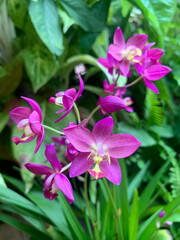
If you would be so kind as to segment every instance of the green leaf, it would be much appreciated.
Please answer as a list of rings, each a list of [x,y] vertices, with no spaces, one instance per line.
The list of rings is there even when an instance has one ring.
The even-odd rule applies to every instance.
[[[79,25],[86,31],[97,32],[101,32],[103,28],[104,28],[106,24],[110,0],[103,0],[99,1],[96,3],[90,8],[88,6],[84,1],[80,0],[70,0],[72,1],[66,0],[59,0],[60,3],[68,13],[76,22]]]
[[[0,133],[1,133],[5,126],[9,118],[9,114],[4,112],[0,112]]]
[[[146,221],[141,229],[141,231],[139,233],[139,240],[149,239],[153,234],[156,230],[157,229],[156,222],[158,217],[158,213],[160,212],[157,212],[148,219]],[[158,219],[158,222],[159,220],[160,224],[163,224],[177,207],[179,206],[180,199],[180,195],[175,199],[173,200],[169,203],[163,208],[160,210],[165,211],[165,214],[163,218]]]
[[[58,11],[59,15],[63,22],[63,33],[66,33],[68,30],[75,22],[66,12],[61,9],[58,9]]]
[[[174,134],[172,126],[168,125],[161,126],[155,125],[150,127],[149,126],[149,130],[153,131],[154,132],[161,137],[166,138],[170,138],[174,137]]]
[[[14,191],[8,188],[2,187],[1,185],[0,190],[0,201],[8,205],[20,207],[29,211],[35,214],[42,216],[43,214],[40,210],[40,209],[36,207],[33,203],[28,200]]]
[[[2,78],[0,78],[0,96],[6,96],[10,94],[15,91],[15,90],[19,85],[22,78],[22,72],[23,68],[22,63],[18,58],[15,58],[5,66],[4,69],[6,73],[4,76],[4,73]]]
[[[130,202],[134,192],[135,187],[136,188],[138,188],[142,181],[144,177],[147,172],[147,170],[150,164],[149,160],[144,167],[138,172],[131,182],[128,187],[128,199]]]
[[[49,240],[49,237],[45,234],[37,230],[33,227],[25,224],[20,221],[5,214],[1,213],[0,214],[0,220],[14,227],[19,229],[24,232],[28,233],[30,236],[34,237],[34,239],[38,240],[40,239]]]
[[[58,55],[58,56],[62,54],[63,48],[63,36],[61,30],[56,2],[51,0],[42,0],[34,1],[32,0],[29,5],[29,14],[31,18],[31,20],[39,36],[44,43],[52,53]]]
[[[134,194],[132,206],[129,222],[129,240],[132,240],[137,239],[138,222],[139,218],[138,217],[139,214],[138,213],[139,206],[138,208],[138,193],[137,189],[135,189]]]
[[[44,47],[39,45],[35,45],[26,49],[21,53],[25,63],[26,70],[31,82],[34,92],[36,92],[52,78],[55,73],[57,69],[56,61],[55,60],[53,56],[48,50],[48,49]]]
[[[0,174],[0,186],[7,187],[3,177],[1,173]]]
[[[153,235],[155,236],[150,239],[152,240],[172,240],[172,236],[171,236],[169,231],[167,230],[159,230],[158,229],[157,234]]]
[[[63,210],[64,214],[65,215],[68,222],[68,223],[73,231],[73,234],[74,238],[80,240],[89,239],[87,235],[85,233],[82,227],[78,221],[78,220],[72,209],[67,201],[67,200],[61,192],[60,193],[58,199],[60,203]]]
[[[154,192],[157,186],[158,182],[161,178],[164,173],[167,169],[170,163],[168,160],[156,173],[157,174],[154,174],[152,178],[145,188],[141,195],[140,194],[139,205],[139,213],[140,217],[141,215],[146,208],[147,208],[152,195]]]
[[[4,67],[0,66],[0,78],[5,77],[7,73]]]
[[[99,96],[103,96],[104,95],[105,96],[104,92],[103,94],[103,89],[102,89],[98,87],[89,85],[85,85],[84,88],[84,89],[93,93]]]
[[[151,136],[148,132],[143,129],[139,128],[134,128],[134,127],[123,122],[119,122],[121,123],[118,123],[118,127],[119,133],[128,134],[130,134],[137,138],[137,140],[141,142],[141,147],[147,147],[154,146],[156,143],[155,139],[152,137]]]

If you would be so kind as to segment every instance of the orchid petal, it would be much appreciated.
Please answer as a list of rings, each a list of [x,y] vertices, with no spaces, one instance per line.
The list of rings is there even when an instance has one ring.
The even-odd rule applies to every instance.
[[[27,139],[25,140],[21,140],[25,138],[26,138],[26,136],[23,134],[24,135],[20,138],[16,136],[13,137],[12,140],[17,146],[19,143],[27,143],[32,141],[35,137],[36,136],[33,136],[27,137]]]
[[[44,196],[45,198],[50,200],[54,200],[58,195],[57,193],[52,193],[51,191],[45,190],[44,192]]]
[[[62,113],[68,110],[64,108],[62,109],[61,110],[56,112],[57,114]]]
[[[108,53],[112,55],[116,60],[120,61],[124,58],[122,54],[122,52],[124,49],[119,45],[115,44],[111,44],[108,49]]]
[[[58,120],[55,121],[54,123],[57,123],[59,121],[62,120],[63,118],[66,117],[70,112],[72,110],[73,105],[67,110],[67,112],[61,116]],[[63,110],[62,112],[64,112]],[[66,109],[65,109],[66,112]],[[64,110],[64,109],[63,109]]]
[[[82,79],[80,74],[78,72],[78,74],[80,85],[79,89],[76,96],[75,95],[74,101],[75,101],[81,96],[84,89],[84,84],[83,79]]]
[[[28,119],[29,115],[33,112],[32,111],[30,108],[26,107],[19,107],[14,109],[10,112],[10,116],[15,123],[18,124],[21,120],[26,119]]]
[[[110,113],[118,111],[126,107],[127,107],[127,106],[124,100],[116,96],[108,96],[104,98],[100,103],[102,110],[103,110],[107,113]]]
[[[41,130],[40,117],[38,113],[39,112],[34,111],[30,114],[29,119],[29,121],[30,127],[33,133],[38,134],[39,134]]]
[[[140,49],[143,49],[147,41],[148,37],[147,35],[142,34],[139,34],[135,35],[132,37],[128,39],[126,46],[127,48],[129,47],[134,46]]]
[[[36,153],[39,149],[41,145],[44,138],[45,133],[44,132],[44,128],[41,124],[41,132],[37,135],[36,146],[34,153]]]
[[[33,163],[28,163],[24,165],[26,166],[25,167],[31,172],[37,175],[43,175],[52,174],[52,169],[44,165]]]
[[[79,151],[84,152],[91,152],[94,148],[96,151],[96,141],[92,133],[87,129],[81,126],[74,126],[70,127],[63,129],[63,131],[72,145]]]
[[[52,144],[46,145],[45,155],[47,159],[51,164],[55,172],[60,172],[62,168],[62,167],[57,157],[55,147],[53,142]]]
[[[149,80],[154,81],[159,79],[163,77],[168,74],[168,73],[172,71],[173,70],[168,67],[163,65],[157,64],[152,66],[151,66],[145,70],[144,76]]]
[[[106,138],[112,134],[113,126],[113,119],[112,117],[109,117],[105,118],[97,122],[93,128],[92,132],[96,140],[97,144],[101,142],[102,143]]]
[[[64,94],[64,95],[72,98],[73,100],[75,98],[76,94],[76,89],[75,88],[71,88],[67,90],[66,90]]]
[[[130,64],[128,60],[127,59],[123,59],[123,60],[119,65],[121,71],[124,76],[127,76],[130,70]]]
[[[100,163],[100,167],[101,171],[106,173],[107,174],[106,177],[108,180],[117,185],[119,185],[121,181],[121,170],[118,162],[115,158],[111,158],[111,164],[107,163],[109,162],[103,161]]]
[[[164,50],[157,48],[152,48],[154,49],[150,49],[148,52],[148,57],[151,57],[157,60],[159,60],[162,56],[164,54]]]
[[[53,173],[49,175],[48,174],[44,181],[43,187],[43,191],[47,190],[51,190],[53,182],[54,177],[56,174],[57,173]]]
[[[73,194],[73,190],[70,182],[68,178],[63,174],[56,174],[54,178],[54,180],[57,186],[62,192],[66,197],[69,203],[71,204],[74,199]]]
[[[83,153],[79,152],[78,154],[72,162],[69,172],[69,176],[71,177],[75,177],[80,175],[84,173],[89,169],[93,167],[94,163],[93,159],[92,159],[89,157],[88,159],[89,153]]]
[[[137,150],[141,143],[134,137],[132,135],[126,134],[114,134],[106,139],[103,144],[103,147],[104,151],[108,153],[111,157],[116,158],[124,158],[129,156],[135,152]]]
[[[120,45],[124,50],[125,48],[125,42],[123,34],[120,27],[119,26],[116,30],[116,31],[113,38],[113,43],[117,45]]]
[[[56,98],[54,97],[50,97],[49,100],[50,103],[56,104]]]
[[[64,95],[62,100],[63,102],[63,106],[67,109],[69,109],[73,104],[73,98],[68,96]]]
[[[143,81],[147,88],[148,88],[157,94],[159,94],[159,92],[157,88],[154,83],[153,83],[147,79],[145,78],[144,77]]]
[[[31,106],[33,109],[34,111],[35,109],[36,113],[37,111],[40,117],[40,122],[42,122],[42,114],[41,109],[38,103],[32,99],[24,97],[20,97],[22,98],[28,102]]]
[[[108,62],[109,61],[105,58],[99,58],[98,61],[101,65],[108,69],[109,69],[110,65]]]

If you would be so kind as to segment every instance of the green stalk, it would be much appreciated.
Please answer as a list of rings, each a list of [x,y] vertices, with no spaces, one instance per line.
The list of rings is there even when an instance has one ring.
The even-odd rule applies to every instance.
[[[109,197],[109,199],[111,203],[114,213],[115,216],[117,221],[118,239],[120,240],[124,240],[121,227],[120,222],[120,217],[116,208],[115,202],[112,196],[111,192],[107,183],[105,179],[103,177],[103,182],[106,190]]]
[[[74,102],[73,104],[74,108],[77,118],[78,124],[81,122],[80,115],[79,111],[76,104]]]
[[[65,136],[65,134],[64,133],[53,128],[46,125],[42,124],[44,128],[54,132],[61,135],[61,136]]]
[[[87,186],[87,180],[88,174],[86,171],[84,182],[84,196],[87,208],[89,215],[90,220],[93,227],[95,236],[95,240],[100,240],[99,236],[98,227],[97,223],[94,222],[93,217],[89,203],[88,193]]]
[[[116,91],[117,89],[126,88],[134,85],[138,82],[144,77],[142,76],[139,77],[135,80],[129,84],[126,85],[121,87],[116,87]]]

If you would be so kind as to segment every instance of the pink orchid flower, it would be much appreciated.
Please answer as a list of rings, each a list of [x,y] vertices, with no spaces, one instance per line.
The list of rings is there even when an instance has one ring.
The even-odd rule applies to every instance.
[[[10,112],[10,116],[12,119],[17,125],[17,127],[19,131],[24,130],[24,133],[21,138],[16,136],[12,138],[12,141],[17,145],[20,143],[26,143],[32,141],[37,135],[37,140],[36,147],[34,152],[35,154],[38,150],[44,138],[44,128],[41,124],[42,120],[42,113],[40,107],[37,102],[29,98],[23,97],[21,97],[25,100],[30,104],[33,109],[33,110],[27,107],[19,107],[14,109]]]
[[[130,70],[130,63],[137,63],[136,56],[141,56],[143,48],[144,48],[147,41],[147,35],[141,34],[134,35],[134,36],[128,39],[127,43],[126,44],[122,32],[119,26],[116,30],[115,34],[114,35],[113,42],[114,43],[109,46],[108,53],[112,55],[115,59],[119,61],[119,65],[120,69],[124,76],[127,76]]]
[[[154,65],[149,62],[147,64],[145,63],[142,65],[138,67],[138,71],[139,75],[143,77],[143,81],[147,88],[148,88],[157,94],[159,94],[159,92],[157,88],[153,82],[154,81],[156,81],[160,79],[166,75],[170,72],[172,71],[172,69],[166,66],[160,64],[156,64]]]
[[[118,162],[116,158],[124,158],[129,156],[135,152],[141,143],[134,137],[130,135],[126,134],[116,134],[112,135],[113,125],[113,121],[112,117],[108,117],[103,119],[96,123],[92,131],[89,130],[79,125],[66,128],[63,130],[65,134],[69,140],[72,144],[79,152],[75,159],[74,159],[70,168],[70,177],[74,177],[82,174],[87,171],[96,179],[104,177],[115,184],[119,185],[121,181],[121,170]]]
[[[108,70],[109,74],[113,75],[113,72],[115,68],[115,73],[116,73],[120,74],[119,63],[113,56],[110,55],[112,54],[107,53],[107,58],[100,58],[99,57],[98,62],[102,65]]]
[[[54,122],[56,123],[62,119],[69,114],[72,109],[75,102],[82,94],[84,88],[84,84],[82,79],[80,75],[81,74],[78,74],[80,83],[80,86],[78,92],[77,92],[75,88],[73,88],[69,89],[64,92],[60,92],[56,93],[56,99],[55,97],[51,97],[49,100],[49,102],[53,103],[59,106],[63,107],[64,108],[56,113],[61,113],[65,112],[59,119]]]
[[[62,166],[59,161],[56,154],[54,143],[53,143],[46,146],[45,155],[47,159],[50,163],[52,165],[53,169],[50,168],[44,165],[33,163],[29,163],[25,164],[25,166],[28,170],[37,175],[46,175],[44,182],[43,191],[44,189],[44,194],[45,198],[52,200],[56,198],[58,195],[57,193],[59,189],[60,189],[62,193],[66,196],[67,199],[70,204],[74,201],[73,192],[73,190],[70,182],[66,176],[62,173]]]

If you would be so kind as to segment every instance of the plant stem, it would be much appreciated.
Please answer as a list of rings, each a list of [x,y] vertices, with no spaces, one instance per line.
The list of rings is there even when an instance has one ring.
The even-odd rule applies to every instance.
[[[44,128],[54,132],[63,136],[65,136],[65,134],[64,133],[53,128],[46,125],[42,124]]]
[[[121,237],[117,239],[122,240],[123,240],[123,236],[120,224],[120,217],[117,210],[115,205],[115,201],[114,201],[108,185],[105,179],[104,178],[102,179],[107,192],[110,200],[111,202],[112,207],[116,218],[117,219],[118,227],[118,236]]]
[[[99,234],[97,226],[97,223],[94,222],[93,217],[89,203],[88,193],[87,186],[87,180],[88,174],[86,171],[84,182],[84,196],[87,208],[89,215],[90,220],[94,230],[95,238],[97,240],[101,239],[99,238]]]
[[[142,76],[139,77],[135,80],[129,84],[126,85],[121,87],[120,86],[116,87],[116,91],[117,89],[126,88],[134,85],[138,82],[144,77]]]
[[[79,111],[76,104],[74,102],[73,104],[74,108],[77,118],[78,124],[81,122],[80,115]]]

